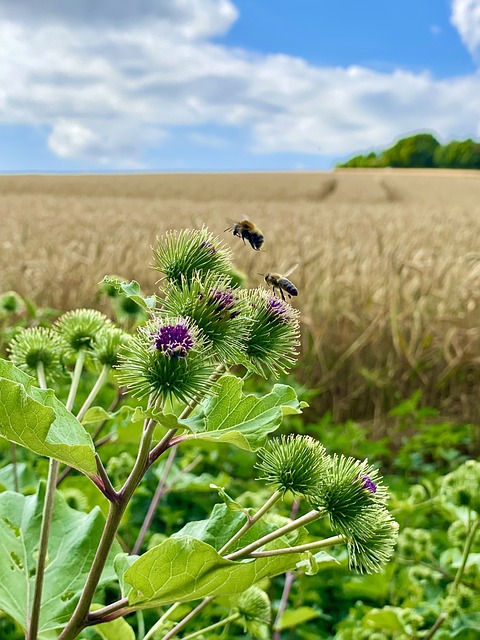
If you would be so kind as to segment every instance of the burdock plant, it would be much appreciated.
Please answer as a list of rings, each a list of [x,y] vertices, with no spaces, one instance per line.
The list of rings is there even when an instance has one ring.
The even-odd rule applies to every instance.
[[[350,568],[361,573],[378,571],[390,559],[398,527],[386,508],[388,493],[377,470],[364,461],[327,454],[322,444],[310,436],[284,436],[268,441],[268,436],[280,427],[284,415],[301,413],[302,405],[291,386],[276,383],[265,395],[244,394],[241,374],[280,377],[296,362],[299,345],[299,314],[292,306],[263,289],[241,290],[233,282],[230,250],[206,229],[166,233],[154,249],[154,268],[161,273],[158,295],[143,299],[138,284],[106,279],[108,284],[141,307],[148,320],[130,336],[97,311],[82,309],[66,313],[49,329],[20,334],[11,344],[11,362],[0,361],[0,434],[51,459],[41,525],[35,515],[43,495],[29,496],[16,525],[0,525],[2,540],[26,538],[26,548],[38,548],[38,565],[33,554],[25,560],[26,589],[15,600],[26,604],[22,610],[5,595],[17,588],[5,574],[5,589],[0,591],[0,608],[15,618],[31,640],[42,637],[76,638],[86,627],[104,625],[138,610],[166,608],[143,638],[176,638],[186,624],[218,596],[231,602],[225,617],[183,638],[196,638],[229,623],[240,624],[249,633],[263,635],[270,619],[270,603],[256,583],[294,569],[315,573],[320,563],[318,551],[340,544],[347,547]],[[206,521],[190,523],[170,538],[163,532],[143,545],[159,502],[169,490],[175,453],[192,441],[207,442],[209,447],[233,446],[259,454],[258,476],[272,491],[256,511],[242,506],[218,486],[221,501]],[[160,457],[165,459],[158,485],[130,556],[116,542],[119,527],[138,485]],[[68,508],[54,490],[70,467],[87,476],[108,502],[107,518],[96,512],[86,514]],[[85,427],[99,420],[112,422],[112,439],[118,415],[124,428],[128,418],[141,431],[135,457],[120,449],[104,462]],[[93,405],[103,384],[120,384],[128,403],[115,412]],[[71,375],[70,391],[64,405],[46,385],[47,377],[62,369]],[[72,412],[87,369],[99,376],[75,416]],[[293,500],[311,510],[289,520],[275,512],[280,503]],[[332,536],[320,540],[308,533],[306,526],[323,517],[332,529]],[[119,597],[101,606],[99,587],[115,575]],[[171,622],[181,603],[197,599],[200,603],[184,617]],[[134,631],[124,622],[116,633],[130,638]],[[34,597],[30,603],[30,574],[34,576]],[[43,580],[49,580],[47,594],[42,596]],[[59,527],[49,543],[49,527]],[[66,466],[59,479],[59,464]],[[30,538],[39,532],[40,542]],[[62,538],[59,550],[53,544]],[[12,547],[12,558],[20,557]],[[1,512],[5,493],[0,495]]]

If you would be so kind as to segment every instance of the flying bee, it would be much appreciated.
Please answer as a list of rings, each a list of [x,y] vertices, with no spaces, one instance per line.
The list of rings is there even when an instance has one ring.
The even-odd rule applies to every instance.
[[[298,264],[295,264],[292,268],[287,271],[285,275],[274,273],[258,274],[263,276],[266,283],[272,287],[274,295],[276,295],[275,289],[278,289],[283,300],[285,301],[285,292],[289,298],[298,295],[298,289],[287,277],[295,270]]]
[[[242,239],[244,244],[246,239],[255,251],[260,251],[264,241],[264,237],[263,233],[254,223],[250,221],[249,217],[245,215],[244,220],[237,222],[229,220],[232,225],[223,231],[229,231],[233,232],[233,235]]]

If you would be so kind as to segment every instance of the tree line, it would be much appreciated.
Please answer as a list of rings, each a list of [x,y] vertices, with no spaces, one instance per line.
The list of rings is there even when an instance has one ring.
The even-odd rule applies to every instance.
[[[365,155],[357,155],[342,163],[335,165],[340,168],[354,168],[367,167],[371,168],[382,167],[429,168],[480,169],[480,143],[470,139],[459,141],[454,140],[442,146],[433,135],[426,133],[421,133],[398,140],[392,147],[378,153],[372,152]]]

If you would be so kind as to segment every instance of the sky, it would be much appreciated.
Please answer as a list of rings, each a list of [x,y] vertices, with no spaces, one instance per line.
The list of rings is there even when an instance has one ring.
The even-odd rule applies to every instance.
[[[399,137],[418,132],[432,132],[443,144],[451,139],[480,138],[480,0],[136,0],[0,0],[0,172],[104,172],[308,170],[327,169],[355,154],[388,147]]]

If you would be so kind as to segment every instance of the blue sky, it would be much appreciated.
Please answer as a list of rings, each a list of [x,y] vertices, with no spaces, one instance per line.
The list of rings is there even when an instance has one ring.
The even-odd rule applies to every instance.
[[[480,0],[267,0],[127,0],[77,0],[73,3],[62,0],[0,0],[0,172],[205,171],[326,169],[353,154],[387,146],[400,136],[418,131],[431,131],[443,142],[453,138],[480,137]]]

